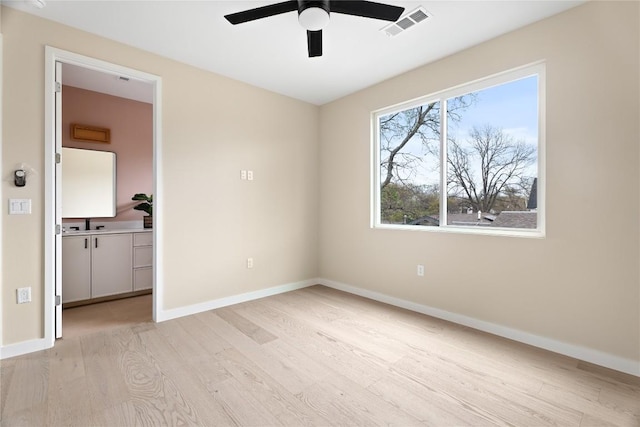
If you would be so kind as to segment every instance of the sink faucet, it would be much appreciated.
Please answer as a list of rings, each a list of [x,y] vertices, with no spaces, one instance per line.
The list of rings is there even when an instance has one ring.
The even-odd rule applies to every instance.
[[[85,230],[89,230],[91,229],[90,226],[90,218],[86,218],[85,221]]]

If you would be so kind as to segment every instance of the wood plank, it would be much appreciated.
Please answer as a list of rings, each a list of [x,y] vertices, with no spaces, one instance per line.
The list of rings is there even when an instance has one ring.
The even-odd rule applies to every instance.
[[[323,380],[299,393],[298,397],[317,412],[337,425],[394,425],[407,426],[422,425],[421,421],[397,407],[390,404],[369,391],[362,388],[343,377],[336,377],[329,380]]]
[[[122,356],[122,347],[117,343],[118,335],[111,332],[103,332],[79,337],[81,344],[87,382],[87,393],[90,400],[92,411],[100,413],[108,408],[118,405],[130,400],[130,393],[119,366],[119,360]]]
[[[179,355],[180,358],[184,360],[190,360],[207,353],[207,352],[202,340],[195,337],[188,333],[180,322],[176,321],[174,322],[164,322],[156,325],[156,331],[163,336],[167,344],[171,346]]]
[[[131,426],[140,425],[139,418],[136,413],[136,409],[134,403],[130,400],[128,400],[103,410],[95,414],[91,421],[85,424],[98,427],[127,426]]]
[[[283,387],[293,394],[297,393],[317,380],[305,367],[298,366],[285,360],[280,360],[272,354],[264,351],[263,347],[215,314],[214,310],[196,315],[212,328],[215,328],[216,332],[242,354],[251,359],[255,364],[273,375]]]
[[[182,359],[177,351],[165,341],[164,336],[157,331],[148,331],[140,334],[140,338],[146,352],[155,359],[159,367],[166,376],[172,378],[185,400],[190,402],[197,410],[197,417],[202,425],[232,425],[235,421],[226,413],[225,408],[211,398],[217,384],[231,378],[230,374],[223,368],[213,356],[203,355],[191,359],[187,362]]]
[[[184,330],[192,337],[197,340],[207,354],[214,355],[227,349],[232,348],[231,344],[230,344],[217,334],[210,328],[199,318],[195,316],[189,316],[177,319],[177,321]]]
[[[266,372],[236,350],[232,348],[219,355],[220,364],[247,390],[277,419],[280,425],[293,425],[297,426],[306,425],[312,426],[328,424],[329,420],[321,417],[284,388]]]
[[[131,401],[135,410],[137,424],[150,425],[194,425],[201,424],[196,411],[177,386],[171,376],[158,365],[153,357],[140,342],[139,337],[126,341],[126,348],[120,359],[120,368],[127,384]]]
[[[450,398],[444,395],[437,390],[423,387],[412,381],[408,381],[400,376],[386,377],[367,387],[370,392],[391,405],[404,411],[426,425],[466,426],[497,425],[504,424],[497,418],[477,412],[467,410],[461,411],[457,402],[452,402]]]
[[[15,411],[11,411],[6,415],[3,416],[0,425],[10,427],[29,427],[50,425],[46,419],[47,413],[47,403],[34,404],[28,408]]]
[[[49,396],[47,419],[51,421],[52,425],[80,425],[85,424],[92,418],[92,411],[90,399],[87,390],[84,362],[80,340],[60,340],[54,348],[50,350],[51,354],[48,397]]]
[[[536,395],[520,392],[508,386],[499,388],[492,384],[483,383],[482,378],[476,378],[467,371],[444,365],[435,360],[427,359],[417,359],[412,356],[407,356],[394,365],[399,373],[429,389],[437,389],[449,396],[451,400],[459,403],[459,410],[465,409],[474,412],[480,416],[501,420],[509,424],[520,425],[528,425],[533,424],[539,426],[560,424],[564,426],[579,426],[582,416],[581,412],[553,404]]]
[[[269,307],[266,299],[260,304],[247,305],[242,312],[244,316],[262,324],[277,333],[281,341],[304,352],[305,357],[313,360],[333,375],[342,375],[365,387],[381,378],[386,372],[384,360],[354,346],[350,343],[338,340],[333,337],[308,326],[292,317]],[[278,344],[268,344],[269,348]]]
[[[2,416],[4,412],[5,405],[12,379],[15,368],[16,361],[20,359],[17,358],[12,359],[0,360],[0,421],[2,420]]]
[[[321,308],[316,304],[310,303],[308,299],[297,298],[293,301],[289,296],[287,302],[283,302],[284,294],[274,296],[269,302],[271,306],[290,316],[298,318],[303,318],[305,323],[331,339],[339,341],[348,342],[355,347],[360,348],[369,348],[369,351],[377,357],[389,362],[393,362],[398,360],[405,354],[399,349],[394,347],[392,343],[388,341],[378,340],[373,344],[369,338],[343,328],[339,328],[331,325],[333,321],[345,315],[333,309],[329,311],[329,315],[324,315],[320,314]]]
[[[583,393],[578,392],[572,388],[563,388],[556,385],[545,384],[539,394],[539,396],[557,405],[561,405],[565,407],[584,412],[582,424],[586,423],[589,420],[606,420],[614,425],[638,425],[639,417],[640,413],[635,414],[630,411],[621,411],[617,409],[619,405],[614,405],[601,402],[600,397],[600,389],[596,389],[596,392],[591,395],[586,397]],[[634,402],[626,402],[628,409],[632,406]],[[640,406],[640,402],[636,402],[636,406]]]
[[[22,419],[37,424],[41,424],[44,420],[46,413],[47,394],[49,382],[49,360],[50,354],[47,350],[30,354],[16,359],[11,378],[11,382],[10,386],[7,390],[7,395],[2,416],[3,420],[10,417],[14,419]],[[33,409],[32,414],[24,414],[29,411]]]
[[[238,314],[233,306],[226,308],[222,308],[215,311],[216,315],[220,317],[260,345],[277,339],[277,337],[259,326]]]

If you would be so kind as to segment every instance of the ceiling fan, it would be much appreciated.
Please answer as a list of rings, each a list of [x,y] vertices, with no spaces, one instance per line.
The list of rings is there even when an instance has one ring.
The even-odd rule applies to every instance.
[[[401,7],[368,1],[332,0],[291,0],[226,15],[225,18],[234,25],[285,13],[297,10],[299,23],[307,30],[307,41],[309,57],[315,57],[322,56],[322,30],[329,22],[331,12],[389,21],[396,21],[405,10]]]

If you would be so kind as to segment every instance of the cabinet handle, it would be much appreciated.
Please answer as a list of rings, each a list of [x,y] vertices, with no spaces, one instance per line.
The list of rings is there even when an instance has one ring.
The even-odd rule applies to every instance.
[[[96,236],[95,241],[95,248],[98,248],[98,239]]]
[[[88,247],[88,240],[86,237],[84,240],[84,248],[87,249]]]

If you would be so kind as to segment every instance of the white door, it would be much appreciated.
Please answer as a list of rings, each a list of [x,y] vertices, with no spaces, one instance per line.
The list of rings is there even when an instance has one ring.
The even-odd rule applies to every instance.
[[[54,247],[55,269],[54,291],[55,311],[55,338],[62,338],[62,234],[61,230],[62,226],[61,205],[60,201],[61,197],[61,161],[60,157],[62,144],[62,63],[56,60],[55,67],[55,136],[54,140],[56,157],[55,172],[55,191],[54,204],[56,231]]]

